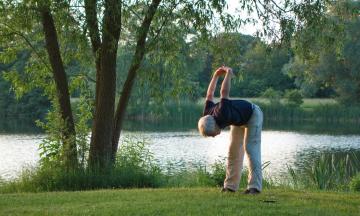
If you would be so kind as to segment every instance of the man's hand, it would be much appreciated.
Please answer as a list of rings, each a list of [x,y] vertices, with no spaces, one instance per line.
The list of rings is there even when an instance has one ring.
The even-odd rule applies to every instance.
[[[220,93],[221,98],[229,99],[230,88],[231,84],[231,79],[233,75],[233,73],[232,68],[224,66],[222,67],[226,74],[221,86]]]
[[[232,68],[225,66],[222,67],[222,69],[226,72],[224,73],[228,73],[233,76],[234,74]]]
[[[225,67],[220,67],[215,71],[214,76],[219,77],[225,74],[226,74],[226,72],[224,68]]]

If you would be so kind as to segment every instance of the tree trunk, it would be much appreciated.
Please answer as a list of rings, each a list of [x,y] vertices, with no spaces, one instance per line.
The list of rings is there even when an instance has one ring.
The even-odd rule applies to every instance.
[[[64,68],[60,52],[58,41],[57,34],[52,15],[48,7],[41,8],[41,19],[45,36],[46,48],[49,58],[56,86],[58,102],[60,107],[60,111],[61,117],[65,124],[64,132],[62,131],[64,137],[63,144],[63,157],[66,168],[73,168],[77,166],[77,153],[75,135],[76,135],[70,101],[70,94],[69,96],[67,77]]]
[[[119,140],[122,127],[125,115],[126,108],[129,100],[138,69],[145,53],[146,46],[146,39],[151,23],[159,5],[162,0],[153,0],[147,12],[140,28],[139,29],[137,39],[138,37],[135,54],[133,58],[127,77],[122,89],[122,93],[118,103],[117,110],[116,109],[112,141],[112,152],[111,156],[113,163],[115,160],[116,154],[118,147]]]
[[[102,34],[102,41],[99,54],[100,54],[100,69],[97,73],[97,93],[95,113],[93,124],[89,157],[89,166],[93,169],[106,170],[111,164],[111,156],[112,144],[111,140],[113,133],[114,112],[116,85],[116,57],[121,26],[121,4],[119,0],[109,0],[105,2],[105,7]]]

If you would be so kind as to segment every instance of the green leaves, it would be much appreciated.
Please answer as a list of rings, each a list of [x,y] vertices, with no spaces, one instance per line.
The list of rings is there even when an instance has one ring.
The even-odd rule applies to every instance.
[[[284,97],[286,101],[287,104],[291,107],[299,107],[303,102],[303,98],[299,90],[293,89],[295,90],[290,90],[286,91]]]
[[[27,84],[20,76],[16,71],[11,71],[9,72],[5,72],[3,75],[5,79],[6,80],[12,83],[12,89],[14,90],[16,98],[18,99],[22,97],[23,95],[27,93],[32,89],[30,85],[27,85]]]
[[[359,61],[355,58],[360,52],[359,40],[358,33],[360,22],[359,18],[351,12],[359,9],[350,9],[359,7],[358,3],[348,0],[344,1],[334,2],[326,5],[329,9],[326,15],[319,20],[317,24],[311,23],[307,23],[305,28],[297,32],[293,45],[296,56],[295,61],[289,64],[294,70],[289,71],[296,75],[299,84],[305,86],[309,84],[314,84],[318,86],[332,87],[339,96],[339,101],[346,103],[359,103],[358,95],[360,90],[359,82],[360,78]],[[294,68],[302,68],[302,72]],[[296,73],[290,71],[297,71]]]

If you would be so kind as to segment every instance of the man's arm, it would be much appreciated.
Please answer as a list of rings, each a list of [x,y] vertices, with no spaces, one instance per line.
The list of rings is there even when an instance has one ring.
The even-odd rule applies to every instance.
[[[220,76],[225,73],[225,70],[221,67],[222,68],[218,68],[215,72],[209,84],[206,97],[206,100],[213,101],[214,99],[214,94],[218,80],[219,76]]]
[[[229,96],[231,84],[231,79],[233,75],[232,69],[229,67],[224,67],[224,69],[226,72],[225,78],[224,79],[222,83],[220,92],[221,98],[229,99]]]

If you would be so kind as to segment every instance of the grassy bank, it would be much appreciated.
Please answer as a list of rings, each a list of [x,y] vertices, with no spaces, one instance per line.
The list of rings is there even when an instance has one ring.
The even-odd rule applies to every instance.
[[[76,192],[24,193],[26,194],[0,194],[0,214],[3,215],[334,215],[338,216],[345,215],[360,215],[360,194],[350,193],[295,191],[275,189],[273,190],[266,190],[259,196],[244,195],[240,193],[230,194],[221,194],[217,188],[179,188],[177,189],[138,189],[116,190],[107,190]]]

